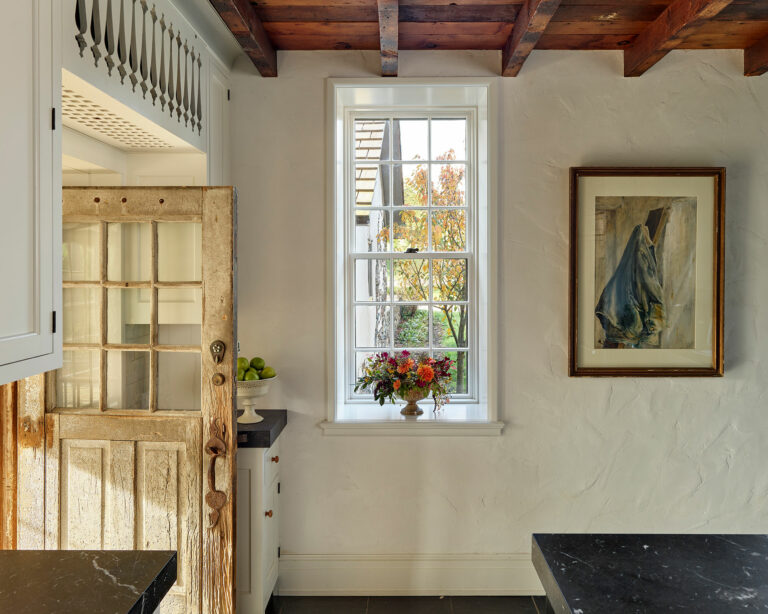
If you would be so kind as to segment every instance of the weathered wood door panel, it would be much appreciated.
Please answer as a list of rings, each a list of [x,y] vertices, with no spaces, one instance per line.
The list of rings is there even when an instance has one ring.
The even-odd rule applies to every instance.
[[[98,418],[100,424],[94,425],[92,416],[56,414],[48,421],[50,442],[46,453],[51,472],[47,490],[46,547],[62,549],[178,550],[178,580],[160,606],[160,612],[183,613],[200,612],[201,546],[200,518],[201,512],[201,423],[196,419],[111,417]]]
[[[31,395],[19,417],[29,421],[32,436],[20,443],[19,457],[43,463],[45,470],[32,467],[19,476],[19,489],[34,487],[44,475],[44,519],[18,517],[27,545],[52,549],[170,549],[179,551],[178,580],[158,611],[175,614],[229,614],[234,612],[234,473],[235,462],[234,359],[235,335],[234,290],[234,191],[230,188],[65,188],[64,193],[64,368],[48,376],[44,395]],[[225,345],[224,359],[217,363],[209,348],[215,340]]]

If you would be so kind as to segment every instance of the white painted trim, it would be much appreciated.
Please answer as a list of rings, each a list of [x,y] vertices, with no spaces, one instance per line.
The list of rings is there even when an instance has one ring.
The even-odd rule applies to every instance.
[[[389,554],[375,555],[285,554],[280,557],[277,593],[284,596],[321,596],[344,595],[382,596],[391,595],[403,596],[414,595],[430,596],[439,595],[543,595],[544,591],[535,571],[529,554]]]
[[[128,153],[102,141],[84,134],[66,126],[62,126],[62,153],[102,167],[121,175],[121,181],[125,183],[128,173],[127,169],[128,165],[127,159]]]
[[[488,437],[501,435],[505,424],[499,421],[487,422],[463,422],[459,421],[451,422],[421,421],[350,421],[346,422],[325,420],[319,424],[325,435],[337,436],[341,435],[364,436],[483,436]]]
[[[232,66],[235,59],[244,53],[234,36],[208,0],[168,0],[184,18],[192,29],[198,34],[208,48],[211,58],[227,69]]]
[[[343,233],[339,228],[338,209],[339,190],[344,190],[343,161],[338,150],[337,132],[342,132],[345,115],[348,109],[370,110],[376,106],[373,102],[395,96],[396,88],[398,100],[390,100],[388,107],[416,107],[420,104],[411,99],[416,87],[444,89],[445,95],[466,106],[479,109],[479,121],[486,120],[486,129],[478,126],[476,138],[483,137],[485,146],[478,142],[478,167],[486,169],[487,179],[485,187],[487,205],[485,234],[487,253],[484,269],[485,293],[483,297],[485,317],[479,331],[480,350],[485,346],[486,352],[480,351],[480,371],[485,373],[485,387],[480,387],[480,405],[488,407],[487,424],[496,435],[501,433],[497,407],[499,379],[498,368],[499,347],[494,332],[498,317],[498,264],[498,177],[496,160],[498,149],[498,80],[488,78],[398,79],[396,84],[387,79],[348,79],[328,78],[326,85],[326,140],[327,151],[326,166],[327,230],[327,340],[326,379],[328,383],[327,420],[320,425],[328,433],[333,430],[348,432],[355,430],[346,424],[338,429],[324,426],[335,422],[343,388],[344,358],[339,340],[344,334],[344,321],[340,317],[336,306],[345,272],[337,260],[337,254],[344,250]],[[386,433],[386,428],[371,429],[370,421],[355,433],[404,434],[412,427],[411,422],[392,427],[392,432]],[[431,429],[419,427],[418,435],[425,435],[445,429],[436,426]],[[355,100],[355,89],[371,88]],[[380,88],[393,90],[389,94],[375,91]],[[483,88],[486,92],[478,96],[477,91]],[[477,435],[474,423],[470,430]]]

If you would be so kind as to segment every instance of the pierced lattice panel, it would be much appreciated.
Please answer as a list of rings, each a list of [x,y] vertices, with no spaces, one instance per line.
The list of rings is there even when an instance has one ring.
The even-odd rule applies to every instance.
[[[163,150],[174,149],[173,145],[150,133],[134,123],[119,116],[82,95],[68,88],[62,88],[62,116],[64,124],[74,129],[87,133],[95,132],[103,140],[122,149],[131,150]]]

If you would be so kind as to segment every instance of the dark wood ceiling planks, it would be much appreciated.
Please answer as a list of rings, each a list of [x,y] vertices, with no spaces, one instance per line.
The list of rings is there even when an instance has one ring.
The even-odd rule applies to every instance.
[[[763,74],[768,68],[765,50],[768,45],[768,0],[561,0],[557,3],[550,0],[401,0],[397,3],[398,23],[397,50],[451,49],[474,50],[502,50],[515,44],[515,28],[523,46],[518,54],[507,57],[524,61],[530,49],[585,50],[635,50],[624,55],[628,58],[627,75],[640,75],[671,49],[749,49],[745,74]],[[232,23],[232,14],[241,14],[248,0],[210,0],[240,41],[252,44],[244,49],[254,59],[253,40],[260,44],[259,27],[263,30],[271,46],[278,50],[382,50],[382,34],[389,34],[387,55],[393,57],[391,27],[383,31],[379,26],[379,0],[250,0],[256,22],[256,38],[243,31],[243,25],[254,24],[253,20]],[[546,17],[543,30],[521,33],[522,28],[537,27],[540,21],[530,20],[531,9]],[[516,74],[522,63],[510,71],[508,62],[502,69],[506,75]],[[677,16],[678,22],[667,28],[670,14]],[[546,16],[546,10],[554,6],[554,13]]]

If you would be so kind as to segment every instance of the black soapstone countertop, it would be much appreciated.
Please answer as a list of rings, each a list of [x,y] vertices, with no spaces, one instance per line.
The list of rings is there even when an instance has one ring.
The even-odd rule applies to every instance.
[[[253,424],[237,424],[238,431],[237,442],[238,448],[270,448],[287,424],[287,410],[283,409],[275,409],[271,410],[257,410],[257,413],[264,418],[261,422]]]
[[[699,614],[726,614],[732,612],[768,611],[768,535],[601,534],[534,534],[532,556],[534,565],[555,612],[574,614],[619,613],[692,612]]]
[[[16,614],[60,614],[86,611],[90,614],[136,614],[153,612],[176,581],[177,573],[177,554],[171,551],[22,551],[0,551],[0,611]]]

